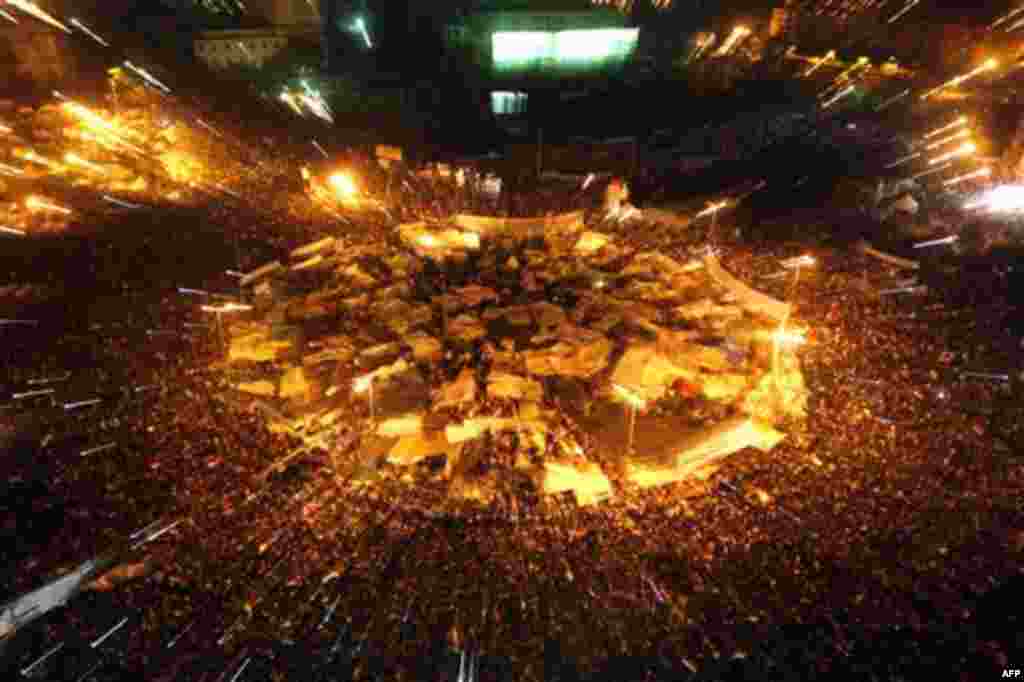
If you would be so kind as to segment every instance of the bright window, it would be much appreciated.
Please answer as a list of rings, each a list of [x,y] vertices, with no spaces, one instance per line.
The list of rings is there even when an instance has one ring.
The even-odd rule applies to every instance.
[[[492,113],[496,115],[513,115],[526,113],[527,95],[521,92],[495,91],[491,93],[491,105]]]

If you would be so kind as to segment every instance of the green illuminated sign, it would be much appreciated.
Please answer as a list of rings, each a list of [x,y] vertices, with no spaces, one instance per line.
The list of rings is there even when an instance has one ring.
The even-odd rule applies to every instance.
[[[638,38],[638,29],[606,29],[572,30],[554,32],[522,31],[496,32],[492,36],[492,51],[495,68],[504,71],[517,71],[550,68],[556,70],[598,68],[609,63],[622,63],[635,50]]]

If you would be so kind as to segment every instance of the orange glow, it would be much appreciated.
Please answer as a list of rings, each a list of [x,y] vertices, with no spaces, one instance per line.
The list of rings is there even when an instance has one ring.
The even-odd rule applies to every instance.
[[[355,183],[349,174],[345,172],[336,172],[328,177],[327,182],[334,193],[339,199],[346,200],[354,200],[358,195],[358,190]]]
[[[26,198],[25,203],[26,208],[33,212],[40,212],[47,211],[65,214],[71,214],[71,210],[53,203],[43,198],[33,195]]]
[[[613,389],[620,398],[634,409],[641,410],[646,407],[646,402],[638,395],[632,391],[618,384],[613,384]]]

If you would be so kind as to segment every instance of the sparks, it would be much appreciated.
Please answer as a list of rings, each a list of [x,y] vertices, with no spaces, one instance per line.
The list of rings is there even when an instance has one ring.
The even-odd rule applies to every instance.
[[[330,175],[327,180],[332,190],[337,197],[343,200],[353,200],[358,194],[358,190],[352,178],[346,172],[337,172]]]
[[[829,61],[837,56],[835,50],[831,50],[825,55],[816,61],[803,75],[805,77],[809,76],[815,71]]]
[[[964,125],[968,123],[968,118],[965,116],[960,116],[952,122],[923,135],[926,139],[942,133],[948,130],[958,126]]]
[[[933,169],[920,172],[911,176],[910,178],[915,180],[924,177],[941,172],[948,169],[952,166],[952,162],[948,162],[938,167]]]
[[[822,104],[822,108],[827,108],[843,97],[855,91],[855,86],[849,85],[841,90],[833,97]]]
[[[813,266],[816,264],[816,260],[812,256],[804,254],[800,256],[782,261],[780,264],[783,268],[790,269]]]
[[[26,236],[26,232],[12,228],[4,226],[0,226],[0,232],[9,234],[13,234],[17,236]]]
[[[781,346],[785,346],[794,347],[803,345],[807,343],[806,330],[788,330],[780,328],[771,334],[774,342]]]
[[[737,44],[744,38],[752,33],[750,29],[744,26],[737,26],[730,34],[714,54],[714,56],[726,56],[733,48]]]

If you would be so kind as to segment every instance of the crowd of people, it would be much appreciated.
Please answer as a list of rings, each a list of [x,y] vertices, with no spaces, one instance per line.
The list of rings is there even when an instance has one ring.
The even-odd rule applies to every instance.
[[[1018,313],[1010,300],[977,307],[933,293],[884,294],[902,275],[861,254],[794,243],[731,241],[728,215],[678,225],[639,217],[606,220],[599,210],[588,211],[588,225],[628,246],[682,256],[693,245],[712,240],[727,268],[745,282],[795,304],[795,319],[811,331],[803,362],[812,397],[808,418],[768,455],[747,449],[730,459],[707,481],[634,491],[588,509],[555,495],[530,512],[466,505],[456,513],[440,514],[436,489],[382,479],[370,486],[339,478],[327,453],[314,450],[275,467],[302,445],[294,436],[272,432],[260,412],[234,400],[216,319],[199,308],[213,296],[238,297],[236,276],[326,234],[342,234],[354,244],[387,241],[396,222],[459,211],[526,216],[596,204],[601,190],[505,194],[497,200],[445,180],[373,170],[372,158],[347,164],[373,197],[395,191],[385,211],[331,212],[288,183],[310,159],[274,158],[263,149],[261,161],[278,184],[236,182],[229,193],[185,207],[157,205],[142,213],[92,215],[88,227],[74,224],[26,269],[7,257],[4,269],[24,282],[61,268],[65,295],[10,314],[36,324],[4,325],[4,425],[5,529],[22,540],[4,557],[3,594],[19,594],[91,557],[112,551],[123,565],[145,567],[112,591],[93,586],[63,610],[39,619],[9,637],[3,654],[26,679],[305,679],[350,673],[357,678],[423,679],[425,667],[456,680],[469,659],[479,679],[677,679],[683,675],[720,680],[752,670],[783,676],[859,675],[864,679],[918,679],[927,659],[936,675],[969,679],[972,671],[1008,666],[1020,629],[991,627],[1009,618],[982,597],[1020,580],[1016,563],[1024,546],[1021,488],[1020,338],[1006,322]],[[816,264],[780,275],[780,260],[810,254]]]

